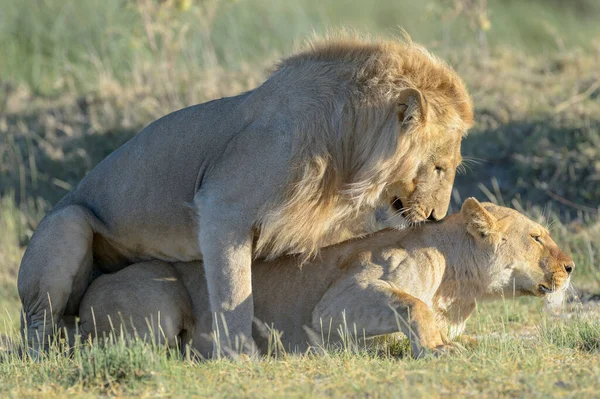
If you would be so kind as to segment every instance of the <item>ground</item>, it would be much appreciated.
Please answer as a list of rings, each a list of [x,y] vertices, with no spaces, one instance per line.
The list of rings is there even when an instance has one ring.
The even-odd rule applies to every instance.
[[[597,24],[600,8],[594,0],[517,2],[506,0],[477,1],[465,0],[414,2],[381,0],[357,4],[343,0],[327,3],[310,0],[295,2],[253,1],[132,1],[125,5],[119,0],[81,2],[48,0],[43,3],[0,1],[0,48],[7,51],[0,68],[0,396],[62,397],[67,396],[138,396],[306,397],[310,396],[461,397],[588,397],[597,395],[600,379],[600,267],[600,71],[600,29]],[[477,123],[464,142],[465,173],[457,177],[452,206],[455,211],[467,195],[511,206],[548,225],[555,240],[576,262],[569,302],[556,312],[538,299],[530,298],[481,303],[468,325],[462,349],[445,357],[411,360],[404,337],[390,338],[367,350],[350,343],[319,356],[279,356],[255,360],[195,362],[150,344],[125,345],[118,339],[104,347],[80,344],[69,355],[56,349],[39,361],[18,358],[12,348],[18,340],[19,301],[15,287],[19,260],[41,216],[99,161],[151,121],[177,108],[246,90],[261,83],[272,63],[310,33],[339,23],[388,35],[397,33],[398,24],[452,64],[465,79],[475,102]]]

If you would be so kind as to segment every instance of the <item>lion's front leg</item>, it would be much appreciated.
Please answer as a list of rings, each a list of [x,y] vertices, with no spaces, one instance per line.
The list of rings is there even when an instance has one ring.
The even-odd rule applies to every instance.
[[[254,311],[253,304],[251,273],[252,251],[252,231],[250,227],[242,228],[241,218],[236,218],[232,213],[225,215],[220,212],[213,212],[207,211],[201,218],[200,225],[199,242],[202,253],[213,321],[214,346],[213,353],[217,357],[222,355],[231,356],[241,352],[251,354],[256,350],[252,337],[252,323]]]
[[[321,337],[335,337],[339,328],[348,328],[352,332],[356,331],[360,338],[364,337],[369,338],[381,335],[391,334],[401,331],[410,339],[414,357],[420,357],[431,351],[436,352],[445,349],[445,340],[436,322],[433,314],[426,304],[417,298],[394,288],[388,283],[382,280],[368,281],[359,281],[353,277],[340,281],[330,288],[313,311],[312,322],[312,327]]]

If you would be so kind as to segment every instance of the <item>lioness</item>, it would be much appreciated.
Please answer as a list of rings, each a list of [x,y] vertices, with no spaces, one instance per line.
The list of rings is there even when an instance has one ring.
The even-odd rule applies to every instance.
[[[365,227],[363,220],[380,204],[391,205],[411,222],[442,219],[447,212],[455,171],[461,161],[460,146],[462,137],[473,122],[472,104],[463,82],[451,68],[411,41],[367,42],[347,37],[314,42],[309,49],[284,60],[261,86],[237,96],[216,100],[177,111],[157,120],[95,167],[40,223],[23,258],[17,281],[24,314],[22,326],[30,343],[37,346],[65,316],[75,315],[95,269],[112,273],[132,263],[159,259],[168,262],[203,260],[211,311],[222,314],[233,337],[251,337],[254,305],[251,278],[252,258],[273,258],[288,253],[301,253],[305,260],[327,244],[361,232]]]
[[[410,339],[414,356],[443,348],[446,343],[444,331],[450,330],[450,338],[460,334],[477,301],[507,295],[532,295],[541,297],[567,288],[574,264],[572,259],[560,250],[543,227],[514,210],[469,198],[465,201],[460,212],[436,224],[424,224],[409,230],[385,230],[363,238],[351,240],[322,249],[319,259],[297,268],[297,256],[286,256],[272,261],[255,263],[252,270],[256,318],[282,332],[281,341],[287,349],[302,350],[322,337],[338,340],[337,328],[345,321],[352,331],[355,324],[360,337],[370,337],[397,332],[399,327]],[[174,344],[180,337],[205,356],[212,350],[209,335],[212,324],[208,293],[201,264],[150,262],[130,266],[117,273],[102,276],[92,283],[80,306],[81,329],[85,334],[111,331],[111,326],[131,331],[132,325],[142,337],[149,333],[146,319],[153,319],[156,338]],[[268,343],[257,334],[255,338],[264,351]]]

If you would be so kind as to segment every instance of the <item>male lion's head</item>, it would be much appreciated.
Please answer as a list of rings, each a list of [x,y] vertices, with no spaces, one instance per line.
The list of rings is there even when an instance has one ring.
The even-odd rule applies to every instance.
[[[403,216],[408,222],[413,223],[427,220],[436,221],[441,220],[447,213],[453,184],[457,169],[462,162],[461,149],[461,141],[467,130],[472,124],[472,111],[469,97],[460,82],[456,82],[453,90],[461,94],[453,96],[440,90],[424,94],[416,89],[406,89],[400,94],[398,115],[400,134],[404,135],[411,148],[411,162],[413,167],[403,169],[404,173],[396,183],[390,185],[387,190],[388,198],[395,212]],[[461,100],[452,102],[450,97]]]
[[[485,252],[494,268],[490,290],[495,291],[503,291],[508,294],[544,296],[551,293],[562,291],[569,285],[570,275],[576,265],[569,256],[562,252],[544,227],[514,210],[489,203],[480,203],[473,198],[469,198],[464,203],[461,210],[462,217],[466,224],[468,232],[480,248]]]
[[[279,89],[288,99],[283,107],[275,106],[279,119],[288,121],[281,131],[293,130],[293,141],[288,180],[272,204],[266,205],[258,223],[261,232],[256,245],[256,253],[266,253],[272,257],[282,253],[297,252],[314,255],[323,246],[372,229],[369,216],[377,208],[375,219],[388,226],[442,219],[447,212],[456,169],[461,162],[460,147],[462,138],[473,123],[473,106],[465,84],[451,67],[409,39],[373,41],[342,35],[311,42],[307,50],[283,60],[265,85],[275,92]],[[378,211],[391,209],[404,218],[384,216]]]

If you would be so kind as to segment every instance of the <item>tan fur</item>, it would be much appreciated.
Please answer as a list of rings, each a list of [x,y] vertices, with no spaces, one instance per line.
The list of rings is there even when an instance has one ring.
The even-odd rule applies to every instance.
[[[89,295],[84,296],[81,302],[81,323],[79,331],[87,335],[92,333],[102,335],[102,333],[113,331],[119,333],[134,332],[137,337],[172,346],[180,344],[193,336],[195,325],[190,296],[186,287],[172,265],[158,261],[130,266],[120,271],[117,279],[102,276],[94,281]],[[102,303],[98,304],[97,297],[99,291],[102,296]],[[143,279],[136,278],[141,274],[145,275]],[[134,314],[126,309],[136,309]],[[157,291],[164,295],[157,296]]]
[[[445,350],[447,331],[451,338],[461,333],[477,301],[515,295],[547,296],[549,292],[559,293],[567,287],[574,262],[560,250],[543,227],[513,210],[471,199],[466,200],[460,212],[436,224],[427,223],[407,231],[385,230],[363,238],[351,240],[323,249],[319,258],[298,269],[298,256],[287,256],[268,262],[256,262],[253,266],[253,286],[255,294],[255,314],[261,325],[273,326],[283,333],[281,340],[285,349],[303,351],[310,345],[320,345],[329,338],[329,343],[339,342],[338,327],[346,325],[350,332],[366,338],[403,331],[410,339],[415,357],[433,350]],[[86,293],[84,304],[96,310],[96,318],[103,317],[97,310],[109,302],[106,293],[112,298],[122,296],[122,314],[140,316],[138,306],[127,307],[127,298],[136,293],[135,285],[155,296],[148,304],[171,299],[172,293],[162,290],[143,267],[133,266],[136,272],[123,279],[123,273],[129,269],[99,278]],[[209,336],[211,325],[206,286],[199,284],[189,293],[196,323],[192,341],[193,347],[205,356],[212,348]],[[200,281],[204,278],[199,265],[180,263],[173,268],[163,262],[163,267],[173,272],[173,278],[185,281]],[[182,302],[177,306],[163,310],[178,320],[183,309],[190,308],[189,304]],[[268,343],[257,328],[254,337],[264,351]],[[89,324],[89,308],[81,308],[82,322]],[[156,316],[156,309],[143,308],[145,317]],[[121,291],[110,289],[112,282],[121,282]],[[163,329],[178,332],[173,326],[164,325]]]
[[[180,110],[155,121],[103,161],[47,215],[35,233],[20,266],[18,286],[24,312],[23,329],[32,343],[52,331],[52,322],[74,314],[95,269],[112,273],[132,263],[154,260],[173,262],[204,261],[212,312],[222,313],[232,335],[250,337],[254,305],[251,270],[252,258],[273,258],[289,253],[300,253],[305,261],[318,253],[318,248],[366,232],[375,207],[395,204],[396,211],[386,223],[398,227],[430,218],[438,221],[446,215],[456,168],[460,162],[460,142],[473,120],[471,101],[461,80],[451,68],[409,40],[372,42],[343,36],[316,41],[305,51],[284,60],[261,86],[234,97],[220,99]]]
[[[288,181],[288,187],[262,215],[259,223],[261,234],[257,243],[257,252],[273,257],[289,252],[301,252],[311,256],[326,242],[339,241],[340,233],[358,223],[356,217],[381,202],[382,196],[387,200],[401,195],[405,203],[414,202],[405,209],[410,222],[426,219],[429,215],[415,210],[422,201],[429,208],[444,208],[442,199],[428,204],[423,199],[431,194],[435,187],[425,191],[420,200],[412,198],[415,190],[413,184],[419,169],[434,154],[453,172],[460,163],[460,138],[473,124],[472,104],[464,83],[452,69],[425,49],[409,40],[369,42],[347,36],[315,40],[308,49],[281,62],[273,75],[298,82],[321,80],[322,89],[344,88],[344,100],[324,97],[325,101],[304,104],[310,114],[317,110],[315,117],[302,121],[295,136],[293,161],[294,167]],[[399,118],[406,134],[398,135],[396,123]],[[314,66],[327,63],[330,71],[320,71]],[[449,147],[457,152],[440,154]]]

